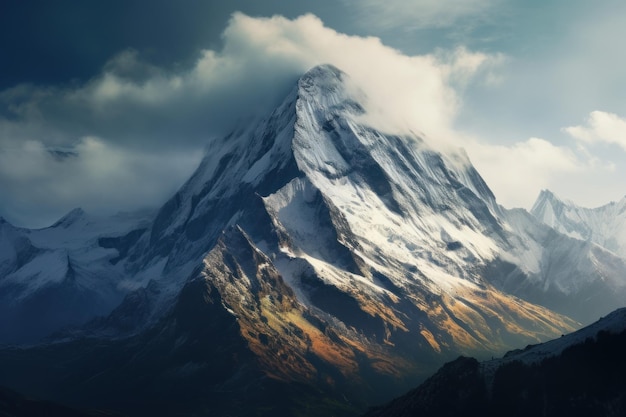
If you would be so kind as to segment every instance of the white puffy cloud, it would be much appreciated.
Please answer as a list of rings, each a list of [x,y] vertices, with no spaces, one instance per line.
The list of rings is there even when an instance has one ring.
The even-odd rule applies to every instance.
[[[464,48],[432,55],[408,56],[381,43],[380,39],[373,37],[347,36],[325,26],[320,19],[312,15],[305,15],[293,20],[278,16],[267,18],[253,18],[236,12],[223,34],[224,46],[221,51],[205,50],[190,71],[169,75],[160,73],[140,82],[120,76],[114,64],[100,77],[86,87],[67,95],[69,101],[79,102],[101,114],[112,115],[121,108],[133,108],[134,117],[151,111],[172,112],[173,124],[180,125],[176,120],[189,120],[191,117],[181,117],[180,109],[197,115],[203,108],[201,128],[224,133],[223,129],[231,127],[234,120],[244,117],[260,108],[271,109],[277,100],[281,99],[301,74],[317,64],[330,63],[348,73],[356,84],[365,91],[370,100],[372,116],[384,107],[386,128],[412,127],[433,135],[445,132],[459,108],[459,97],[454,88],[455,83],[464,84],[483,68],[492,67],[502,61],[502,56],[471,52]],[[114,62],[126,67],[135,67],[134,57],[127,54]]]
[[[372,113],[376,113],[376,107],[385,108],[388,125],[408,125],[433,135],[445,131],[459,108],[459,97],[454,87],[466,83],[471,76],[501,60],[501,56],[474,53],[462,48],[430,55],[408,56],[382,44],[379,38],[348,36],[324,26],[320,19],[312,15],[305,15],[293,20],[278,16],[267,18],[253,18],[236,12],[223,35],[224,46],[220,51],[204,50],[192,67],[174,73],[163,71],[142,62],[132,50],[123,52],[108,63],[101,74],[82,86],[66,88],[38,88],[23,86],[0,93],[0,103],[4,104],[5,118],[0,120],[0,132],[9,133],[15,138],[32,138],[36,136],[47,143],[68,146],[85,136],[96,136],[125,145],[129,143],[156,146],[197,146],[213,134],[225,134],[237,121],[271,109],[292,87],[299,76],[313,66],[324,63],[333,64],[351,75],[356,84],[365,90],[370,99]]]
[[[445,141],[454,136],[450,127],[462,103],[456,88],[498,61],[501,57],[472,52],[462,48],[432,55],[408,56],[383,44],[378,38],[345,35],[327,27],[315,16],[308,14],[292,20],[283,17],[255,18],[235,13],[223,34],[223,47],[219,50],[204,50],[191,67],[168,71],[143,62],[135,51],[124,51],[110,61],[99,74],[83,85],[41,87],[22,85],[0,93],[0,194],[0,213],[17,222],[41,225],[77,206],[101,212],[160,204],[190,175],[198,161],[199,152],[213,136],[225,134],[236,125],[271,110],[291,89],[300,75],[317,64],[330,63],[347,72],[369,97],[369,121],[384,130],[414,129]],[[56,149],[71,151],[71,156],[59,159]]]
[[[523,142],[518,142],[511,145],[494,145],[477,142],[468,143],[468,151],[479,172],[484,176],[489,186],[494,192],[500,203],[508,207],[528,207],[541,189],[554,189],[555,181],[563,174],[573,175],[585,171],[587,165],[569,148],[556,146],[546,140],[539,138],[531,138]]]
[[[586,125],[581,125],[563,128],[563,130],[574,138],[589,144],[605,143],[617,145],[626,151],[626,120],[615,114],[599,111],[592,111],[586,121]]]
[[[607,203],[623,196],[623,182],[620,177],[624,169],[609,161],[598,157],[582,147],[558,146],[547,140],[535,137],[510,144],[491,144],[474,139],[467,139],[465,144],[472,161],[496,196],[499,203],[507,207],[521,207],[530,209],[540,190],[548,189],[585,207],[596,207]]]

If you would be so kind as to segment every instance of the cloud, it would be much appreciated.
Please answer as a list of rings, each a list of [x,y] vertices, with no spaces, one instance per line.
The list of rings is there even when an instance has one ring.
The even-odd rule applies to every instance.
[[[572,136],[572,137],[588,144],[597,144],[602,143],[616,145],[626,151],[626,120],[615,114],[599,111],[594,111],[590,113],[585,126],[580,125],[565,128],[562,130]]]
[[[13,148],[0,148],[0,187],[3,197],[0,207],[11,215],[10,220],[19,224],[27,224],[32,227],[42,227],[50,225],[70,208],[80,206],[92,214],[104,215],[119,211],[127,211],[154,207],[154,203],[173,193],[180,185],[180,179],[196,166],[202,154],[188,151],[168,152],[166,159],[158,153],[152,153],[148,150],[135,151],[118,147],[94,137],[85,137],[68,151],[50,151],[43,143],[33,140],[25,141]],[[162,174],[169,171],[169,175]]]
[[[160,204],[190,175],[198,161],[199,153],[214,136],[225,134],[237,124],[245,123],[273,109],[294,85],[300,75],[317,64],[331,63],[347,72],[369,97],[369,121],[386,130],[415,129],[435,138],[451,138],[450,127],[462,103],[456,88],[502,58],[461,49],[429,55],[408,56],[383,44],[378,38],[345,35],[327,27],[315,16],[308,14],[292,20],[283,17],[253,18],[236,12],[223,33],[223,47],[219,50],[203,50],[192,66],[171,71],[144,62],[136,51],[123,51],[108,62],[100,73],[84,84],[46,87],[22,85],[0,92],[0,191],[4,197],[0,203],[0,213],[16,221],[38,225],[77,206],[102,212]],[[60,158],[64,151],[73,157]]]
[[[519,207],[530,209],[540,190],[549,189],[585,207],[595,207],[603,205],[623,195],[623,183],[624,167],[589,152],[585,147],[564,145],[558,146],[545,139],[532,137],[524,141],[520,141],[510,144],[492,144],[473,138],[465,138],[465,146],[472,161],[496,196],[499,203],[507,207]]]
[[[450,82],[461,80],[465,82],[483,68],[497,65],[503,56],[472,52],[462,48],[433,55],[407,56],[381,43],[380,38],[348,36],[324,26],[320,19],[312,15],[305,15],[293,20],[278,16],[267,18],[253,18],[236,12],[223,34],[224,45],[221,51],[204,50],[192,67],[175,73],[170,73],[140,61],[135,51],[124,51],[112,59],[104,68],[102,73],[84,85],[73,88],[38,88],[23,86],[0,93],[0,102],[6,110],[1,128],[14,132],[26,122],[30,135],[39,128],[39,135],[55,138],[55,144],[69,145],[85,136],[97,136],[113,142],[163,146],[196,146],[212,135],[227,133],[236,121],[270,109],[291,89],[296,79],[308,69],[318,64],[331,63],[350,74],[357,84],[365,89],[372,102],[395,106],[388,113],[400,120],[409,121],[426,131],[438,131],[448,125],[458,109],[459,97]]]
[[[460,47],[411,57],[383,44],[377,37],[348,36],[325,26],[319,18],[308,14],[292,20],[283,17],[255,18],[236,12],[222,35],[223,47],[203,50],[192,65],[172,71],[146,63],[134,50],[123,51],[106,64],[100,73],[84,84],[46,87],[22,85],[0,92],[0,213],[19,224],[44,226],[76,206],[103,214],[161,204],[193,172],[208,141],[270,111],[283,99],[301,74],[317,64],[330,63],[344,70],[367,95],[367,121],[380,129],[396,133],[411,130],[424,133],[434,145],[464,146],[502,205],[528,207],[540,189],[549,188],[574,200],[577,189],[565,190],[574,178],[577,186],[600,181],[616,190],[615,166],[575,147],[555,145],[544,139],[534,138],[509,145],[496,145],[464,135],[453,127],[463,109],[463,91],[475,84],[499,85],[499,69],[508,58],[501,54],[489,54]],[[601,129],[596,129],[594,116],[587,127],[567,128],[587,138],[613,138],[620,120],[612,124],[599,117]]]
[[[487,144],[476,141],[468,143],[468,151],[479,172],[484,176],[489,186],[494,192],[500,203],[508,207],[528,207],[541,189],[554,189],[563,175],[575,175],[585,172],[590,168],[589,162],[583,159],[569,148],[556,146],[546,140],[539,138],[531,138],[527,140],[509,145],[499,145]]]
[[[359,18],[371,25],[384,29],[397,27],[412,28],[435,28],[448,27],[453,25],[463,18],[480,16],[495,5],[498,0],[388,0],[384,2],[373,0],[344,0],[344,4],[356,10]]]

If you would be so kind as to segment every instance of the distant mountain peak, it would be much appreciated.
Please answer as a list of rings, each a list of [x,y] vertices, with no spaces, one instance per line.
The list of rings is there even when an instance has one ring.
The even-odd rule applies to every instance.
[[[550,205],[554,207],[559,207],[565,205],[573,205],[573,203],[565,200],[556,195],[553,191],[546,189],[542,189],[539,194],[536,200],[531,209],[531,213],[537,211],[542,210],[546,205]]]
[[[81,208],[74,208],[51,226],[53,228],[61,227],[66,228],[70,226],[86,216],[86,212]]]
[[[554,192],[548,189],[542,189],[539,194],[537,201],[546,200],[560,200]]]
[[[546,204],[551,204],[556,207],[561,206],[565,206],[583,210],[598,210],[617,205],[626,205],[626,195],[617,201],[611,201],[600,206],[594,207],[582,206],[571,200],[563,198],[555,193],[554,191],[547,189],[542,189],[540,192],[531,209],[531,213],[539,210]]]
[[[14,225],[12,222],[1,216],[0,217],[0,227],[5,226],[9,228],[16,229],[21,229],[21,227]]]
[[[561,199],[549,190],[542,190],[537,200],[530,211],[533,216],[545,224],[562,233],[580,240],[590,241],[626,259],[626,198],[617,202],[612,202],[596,208],[589,208],[581,207],[570,201]]]

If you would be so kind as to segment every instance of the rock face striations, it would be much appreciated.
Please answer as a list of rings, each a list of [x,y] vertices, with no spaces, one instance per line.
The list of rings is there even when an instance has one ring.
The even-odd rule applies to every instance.
[[[304,74],[284,101],[263,119],[212,142],[195,174],[155,215],[90,221],[84,213],[72,213],[51,228],[31,231],[0,223],[0,294],[2,307],[24,331],[11,330],[0,334],[3,342],[32,342],[54,330],[54,338],[28,349],[0,350],[0,366],[10,366],[0,377],[0,383],[41,398],[55,398],[78,406],[98,406],[139,413],[210,412],[242,415],[264,409],[268,414],[305,415],[350,414],[374,402],[387,399],[432,373],[440,364],[461,354],[484,356],[565,334],[596,315],[607,313],[613,304],[600,304],[588,294],[623,293],[624,260],[608,250],[556,231],[524,211],[503,209],[462,150],[438,151],[427,139],[412,133],[401,135],[384,133],[368,124],[363,95],[341,70],[324,64]],[[69,313],[37,331],[31,325],[57,309]],[[64,363],[44,379],[32,380],[48,360]],[[81,302],[53,307],[59,288]],[[148,399],[165,392],[158,401],[147,405]],[[239,398],[248,398],[246,409],[241,409]]]

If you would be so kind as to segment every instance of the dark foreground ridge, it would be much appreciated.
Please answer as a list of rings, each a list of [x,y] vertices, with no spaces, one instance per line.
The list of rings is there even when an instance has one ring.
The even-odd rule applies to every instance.
[[[56,417],[122,417],[121,415],[112,412],[97,410],[80,410],[71,408],[49,401],[43,401],[25,397],[15,391],[0,386],[0,416],[5,417],[31,417],[35,416]]]
[[[601,329],[585,339],[564,348],[558,355],[530,358],[528,353],[541,350],[542,345],[529,347],[522,351],[513,352],[500,360],[481,363],[472,358],[461,357],[445,365],[433,376],[417,388],[385,405],[369,411],[364,417],[401,417],[418,416],[422,417],[519,416],[541,416],[550,417],[571,416],[595,416],[616,417],[626,415],[626,329],[626,309],[620,309],[596,324],[564,338],[577,339],[576,334],[580,334],[607,321],[614,321],[609,328],[615,329],[615,318],[622,321],[622,331],[615,332],[610,329]],[[554,341],[543,345],[555,345]]]

